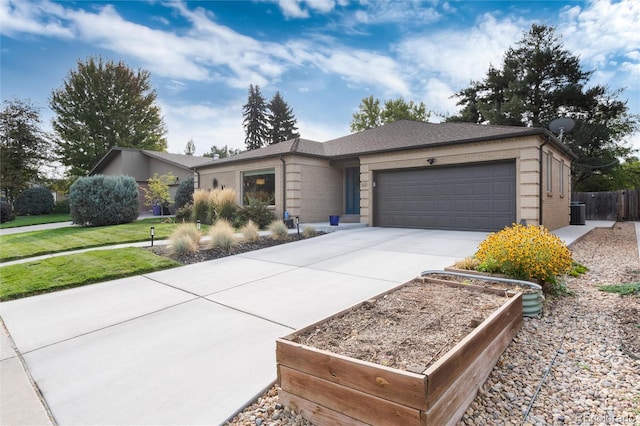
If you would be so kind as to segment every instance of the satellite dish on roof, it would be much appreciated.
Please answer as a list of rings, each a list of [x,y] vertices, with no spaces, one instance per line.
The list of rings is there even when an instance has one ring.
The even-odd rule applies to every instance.
[[[548,127],[551,132],[558,135],[558,140],[562,141],[564,133],[570,132],[575,126],[575,122],[572,118],[566,117],[561,117],[553,120],[549,123]]]

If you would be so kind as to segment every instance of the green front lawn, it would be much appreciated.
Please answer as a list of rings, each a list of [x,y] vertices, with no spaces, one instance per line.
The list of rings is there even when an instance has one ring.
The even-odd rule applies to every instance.
[[[175,223],[165,223],[163,219],[156,218],[135,221],[127,224],[90,228],[75,226],[46,230],[20,233],[0,236],[0,262],[5,262],[13,260],[66,251],[103,246],[144,241],[150,241],[150,226],[155,227],[155,240],[168,238],[176,225]],[[202,231],[206,232],[204,225]]]
[[[146,273],[176,267],[181,265],[175,261],[156,255],[149,251],[141,248],[126,248],[110,250],[97,250],[84,253],[61,256],[38,261],[0,267],[0,279],[3,283],[0,287],[0,301],[9,300],[47,292]]]
[[[54,223],[63,222],[71,222],[72,220],[70,214],[49,214],[47,215],[25,216],[17,216],[13,221],[0,224],[0,229],[12,228],[42,224]]]

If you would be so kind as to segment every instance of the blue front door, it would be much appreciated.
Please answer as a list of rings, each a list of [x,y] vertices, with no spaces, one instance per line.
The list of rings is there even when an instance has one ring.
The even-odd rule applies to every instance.
[[[345,169],[345,214],[360,214],[360,167],[349,167]]]

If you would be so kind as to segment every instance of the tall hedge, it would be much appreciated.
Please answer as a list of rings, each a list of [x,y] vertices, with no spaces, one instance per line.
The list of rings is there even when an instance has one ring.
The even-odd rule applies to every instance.
[[[80,224],[84,226],[101,226],[133,222],[139,216],[138,197],[138,187],[134,178],[126,176],[109,176],[97,175],[79,178],[69,189],[69,196],[70,212],[74,223]]]
[[[24,190],[17,195],[14,207],[17,215],[37,215],[48,214],[52,212],[54,208],[54,199],[52,193],[47,188],[39,187],[33,187]]]

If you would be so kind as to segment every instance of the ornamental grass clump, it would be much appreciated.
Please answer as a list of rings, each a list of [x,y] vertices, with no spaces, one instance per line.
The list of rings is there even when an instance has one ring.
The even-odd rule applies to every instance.
[[[176,226],[170,237],[169,248],[173,254],[192,254],[198,252],[201,235],[195,224],[189,223],[184,223]]]
[[[209,233],[210,239],[211,237],[210,243],[213,248],[218,248],[226,250],[230,250],[232,246],[237,243],[234,233],[234,228],[226,220],[220,219],[210,228]]]
[[[249,220],[249,222],[244,225],[241,230],[245,241],[252,242],[256,242],[259,238],[259,228],[253,221]]]
[[[288,236],[288,229],[285,223],[281,221],[277,220],[271,223],[268,227],[272,239],[277,240],[286,240]]]
[[[527,280],[538,280],[555,285],[558,277],[567,273],[571,270],[573,263],[570,251],[563,241],[541,226],[515,224],[496,233],[490,234],[479,246],[475,256],[481,262],[477,269],[486,272],[499,272],[516,279]]]

